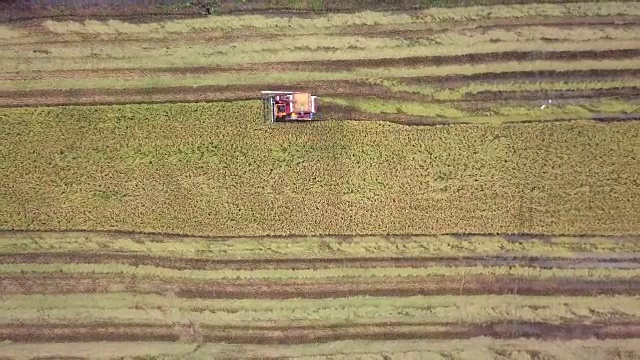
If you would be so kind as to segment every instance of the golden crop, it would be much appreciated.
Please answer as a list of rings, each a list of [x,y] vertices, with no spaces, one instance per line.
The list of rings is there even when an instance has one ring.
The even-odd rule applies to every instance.
[[[401,234],[483,233],[632,234],[640,231],[640,190],[639,186],[640,150],[637,143],[640,127],[636,122],[599,124],[585,122],[532,124],[410,127],[385,123],[336,121],[308,124],[267,125],[261,121],[259,101],[216,104],[145,105],[14,109],[0,109],[0,139],[3,145],[2,178],[5,184],[0,221],[1,229],[60,229],[123,230],[207,235],[348,234],[392,233]]]

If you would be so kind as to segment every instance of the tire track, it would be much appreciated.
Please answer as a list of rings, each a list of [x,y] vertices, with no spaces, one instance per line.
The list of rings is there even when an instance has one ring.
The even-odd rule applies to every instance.
[[[7,264],[49,264],[58,263],[99,264],[124,264],[132,266],[151,266],[181,270],[249,270],[272,269],[293,269],[297,270],[312,269],[392,267],[405,268],[416,268],[440,266],[452,267],[491,266],[518,266],[548,269],[596,269],[600,268],[621,269],[633,269],[640,268],[640,256],[634,257],[566,258],[556,258],[533,256],[441,257],[404,257],[356,258],[297,258],[275,259],[214,259],[153,256],[142,254],[68,252],[69,253],[28,253],[0,254],[0,263]]]
[[[640,280],[552,278],[547,279],[501,276],[462,276],[400,277],[311,280],[223,280],[163,279],[155,277],[139,277],[116,274],[109,276],[89,274],[69,274],[42,273],[38,274],[4,275],[0,280],[0,295],[29,294],[105,293],[124,292],[178,296],[182,298],[233,299],[284,299],[301,298],[305,299],[340,298],[358,296],[390,296],[445,295],[497,295],[512,294],[536,296],[559,296],[634,295],[640,294]]]
[[[501,339],[530,338],[549,340],[604,339],[627,339],[640,337],[640,324],[635,322],[620,322],[612,321],[607,323],[590,323],[570,322],[559,324],[536,322],[500,322],[484,324],[459,324],[441,323],[429,324],[351,325],[332,327],[320,326],[264,327],[260,328],[248,326],[230,327],[196,326],[142,325],[138,324],[122,325],[99,324],[89,325],[72,324],[56,325],[41,324],[37,325],[8,325],[0,326],[0,341],[25,342],[78,342],[101,341],[186,341],[222,342],[248,344],[294,344],[317,343],[346,340],[454,339],[467,339],[481,336]]]

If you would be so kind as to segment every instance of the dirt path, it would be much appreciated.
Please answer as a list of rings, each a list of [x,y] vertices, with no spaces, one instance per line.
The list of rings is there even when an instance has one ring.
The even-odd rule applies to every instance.
[[[148,277],[114,276],[41,273],[30,275],[5,275],[0,280],[0,295],[21,294],[49,294],[127,292],[146,294],[171,294],[179,297],[190,298],[279,299],[302,298],[309,299],[360,296],[470,295],[493,295],[510,294],[548,296],[586,296],[624,294],[634,295],[640,293],[640,280],[590,280],[566,278],[537,279],[531,278],[478,276],[460,277],[426,277],[359,279],[348,281],[343,279],[321,280],[288,280],[276,281],[270,280],[204,281],[177,279],[161,279]]]
[[[565,323],[561,324],[514,322],[505,323],[471,324],[428,324],[350,325],[331,327],[316,326],[298,327],[235,327],[189,326],[179,325],[173,326],[151,325],[111,325],[107,324],[85,325],[8,325],[0,326],[0,341],[29,342],[77,342],[100,341],[156,341],[221,342],[250,344],[264,344],[271,343],[290,344],[317,343],[352,339],[373,340],[428,339],[467,339],[481,336],[507,339],[524,338],[535,338],[548,340],[599,339],[626,339],[640,337],[640,324],[633,322],[618,322],[614,320],[607,323]]]
[[[98,264],[124,264],[132,266],[138,266],[143,265],[182,270],[190,269],[211,270],[306,269],[397,267],[424,267],[445,266],[449,267],[492,266],[518,266],[548,269],[595,269],[602,268],[625,269],[633,269],[640,268],[640,255],[630,254],[634,257],[566,258],[555,258],[531,256],[441,257],[363,258],[265,259],[242,260],[226,259],[222,260],[172,257],[161,257],[139,254],[72,252],[70,253],[34,253],[0,254],[0,263],[7,264],[29,263],[36,264],[69,263]]]

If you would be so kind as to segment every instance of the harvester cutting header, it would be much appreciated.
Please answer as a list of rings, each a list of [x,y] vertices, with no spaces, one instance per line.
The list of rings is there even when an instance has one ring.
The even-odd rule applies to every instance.
[[[279,91],[261,91],[263,102],[263,109],[265,121],[273,123],[275,122],[298,121],[309,121],[320,120],[322,114],[317,111],[317,97],[303,92]]]

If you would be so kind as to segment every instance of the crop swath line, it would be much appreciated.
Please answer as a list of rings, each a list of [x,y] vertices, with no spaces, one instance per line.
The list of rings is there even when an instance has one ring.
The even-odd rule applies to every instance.
[[[45,262],[62,257],[84,254],[94,255],[93,260],[111,256],[138,257],[154,259],[175,258],[178,264],[181,259],[192,259],[197,262],[218,263],[240,258],[249,265],[265,261],[274,265],[296,259],[303,261],[342,261],[346,259],[364,259],[369,262],[387,259],[420,259],[427,261],[482,258],[497,259],[521,259],[525,261],[541,261],[548,259],[571,262],[575,259],[585,259],[585,264],[594,264],[600,261],[633,260],[640,251],[640,243],[637,236],[606,237],[590,236],[565,237],[544,235],[492,236],[481,235],[399,236],[333,236],[311,237],[300,236],[252,237],[196,237],[167,234],[85,231],[48,232],[44,231],[0,231],[0,253],[4,263],[29,259]]]
[[[143,265],[132,266],[123,264],[47,263],[49,264],[15,263],[13,264],[0,264],[0,272],[7,274],[24,273],[103,274],[110,274],[143,278],[151,276],[166,279],[215,280],[225,281],[233,279],[249,281],[256,280],[308,280],[321,281],[333,279],[343,279],[347,281],[354,279],[393,278],[411,278],[477,276],[489,275],[498,276],[529,277],[545,279],[558,277],[587,278],[631,279],[640,276],[640,267],[635,267],[618,269],[606,268],[552,268],[520,267],[515,264],[508,264],[501,266],[482,266],[452,267],[435,265],[428,267],[378,267],[374,273],[365,268],[353,267],[337,267],[321,269],[275,269],[237,270],[233,269],[207,270],[192,269],[182,270]]]
[[[223,73],[263,72],[267,69],[272,72],[308,71],[312,69],[316,71],[340,71],[386,67],[392,68],[405,67],[457,65],[473,64],[476,66],[484,64],[488,65],[503,62],[518,62],[529,63],[534,57],[536,61],[554,61],[617,60],[634,59],[640,56],[640,49],[634,48],[603,51],[590,50],[578,51],[515,51],[461,54],[462,55],[419,56],[396,58],[362,59],[336,60],[306,60],[284,65],[280,62],[252,64],[239,64],[235,66],[216,65],[212,66],[192,66],[133,68],[76,69],[61,69],[18,71],[5,71],[0,74],[0,79],[22,81],[52,78],[87,78],[104,77],[112,79],[135,79],[151,75],[155,77],[176,77],[176,75],[211,75]]]
[[[254,326],[308,326],[312,325],[333,326],[347,325],[344,321],[345,313],[351,318],[348,324],[379,324],[402,323],[408,325],[426,322],[463,322],[469,324],[479,324],[495,321],[541,321],[548,322],[584,320],[584,314],[589,312],[591,321],[605,321],[612,318],[634,322],[640,318],[637,296],[566,297],[562,298],[538,296],[506,295],[378,297],[358,296],[343,298],[272,300],[258,299],[190,299],[153,295],[144,295],[129,293],[89,294],[78,293],[61,295],[2,295],[0,324],[37,324],[45,321],[50,324],[63,324],[72,319],[79,323],[99,322],[153,324],[189,324],[195,317],[201,325],[234,326],[250,324]],[[174,310],[172,314],[164,313],[168,309]],[[41,315],[46,310],[46,319]]]

